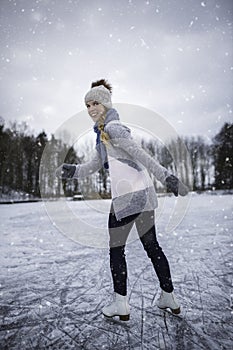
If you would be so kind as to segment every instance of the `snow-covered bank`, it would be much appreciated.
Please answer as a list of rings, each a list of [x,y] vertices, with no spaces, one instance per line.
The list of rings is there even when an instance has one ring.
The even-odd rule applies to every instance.
[[[205,349],[209,350],[231,349],[233,329],[230,297],[233,292],[232,287],[232,196],[219,194],[215,196],[206,193],[201,195],[193,195],[188,208],[179,226],[172,232],[165,231],[170,211],[174,203],[174,197],[167,197],[165,205],[161,197],[158,213],[157,235],[170,263],[176,291],[182,305],[182,313],[179,318],[158,310],[154,303],[158,293],[158,282],[151,265],[139,241],[134,239],[129,240],[127,251],[129,278],[128,286],[131,309],[131,320],[127,323],[105,320],[101,314],[101,309],[111,298],[112,287],[110,278],[108,249],[87,247],[71,240],[57,230],[46,213],[44,203],[18,204],[1,206],[0,216],[1,220],[1,259],[1,303],[1,316],[0,341],[2,349],[127,349]],[[69,203],[71,209],[78,212],[84,222],[88,220],[90,227],[106,228],[107,210],[110,202],[104,200],[105,206],[102,212],[91,203],[86,209],[84,201]],[[137,234],[134,229],[132,236]]]

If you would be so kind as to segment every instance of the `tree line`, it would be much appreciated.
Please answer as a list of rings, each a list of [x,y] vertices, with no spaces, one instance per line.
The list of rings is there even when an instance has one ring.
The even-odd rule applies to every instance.
[[[36,136],[29,132],[26,123],[19,124],[13,123],[7,128],[0,126],[0,196],[10,195],[15,192],[34,197],[40,197],[42,192],[50,197],[69,196],[82,192],[86,198],[110,198],[111,191],[108,171],[101,169],[96,173],[82,180],[73,180],[61,181],[55,177],[54,171],[62,162],[73,163],[81,163],[91,159],[94,143],[86,142],[78,152],[72,147],[51,135],[50,140],[44,130]],[[225,123],[217,134],[208,143],[202,136],[179,138],[172,140],[166,145],[161,144],[158,140],[141,140],[142,147],[170,171],[177,174],[193,191],[200,191],[218,189],[228,190],[233,188],[233,174],[232,170],[233,160],[233,124]],[[48,142],[50,146],[50,151],[46,159],[46,164],[43,164],[43,153]],[[158,191],[163,191],[162,187],[150,174]],[[82,156],[77,155],[81,152]]]

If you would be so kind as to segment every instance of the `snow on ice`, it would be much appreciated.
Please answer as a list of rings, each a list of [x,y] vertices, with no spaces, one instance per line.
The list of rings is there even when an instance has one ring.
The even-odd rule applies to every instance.
[[[171,208],[174,204],[174,197],[167,197],[157,220],[157,230],[158,238],[170,262],[176,293],[182,305],[182,312],[178,317],[157,309],[156,305],[159,289],[158,281],[139,240],[131,239],[126,250],[128,265],[128,292],[131,308],[131,318],[129,322],[104,319],[101,313],[102,307],[111,300],[112,286],[110,275],[108,249],[85,246],[71,240],[59,231],[47,215],[43,203],[1,205],[1,256],[0,302],[1,314],[0,342],[2,349],[120,349],[181,349],[227,350],[231,348],[233,331],[232,318],[232,198],[230,194],[207,194],[192,194],[189,208],[179,226],[172,232],[166,232],[165,229]],[[70,208],[88,221],[93,235],[95,224],[104,229],[107,225],[107,214],[95,209],[92,204],[87,206],[85,202],[69,202]],[[106,209],[110,206],[110,201],[103,201]],[[137,235],[133,228],[132,235]],[[81,225],[77,230],[82,230]]]

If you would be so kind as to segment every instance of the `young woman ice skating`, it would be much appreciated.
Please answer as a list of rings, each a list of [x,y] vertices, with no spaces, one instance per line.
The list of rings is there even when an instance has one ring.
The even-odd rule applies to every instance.
[[[146,252],[152,263],[159,280],[161,290],[161,294],[157,304],[159,308],[164,309],[168,308],[175,314],[180,314],[180,306],[174,294],[171,276],[168,261],[157,240],[154,219],[154,210],[157,206],[157,199],[153,184],[147,170],[154,174],[156,178],[177,196],[187,194],[187,188],[173,175],[169,174],[169,172],[143,150],[133,139],[129,128],[120,122],[118,112],[112,107],[111,96],[111,87],[106,80],[102,79],[93,83],[85,97],[85,101],[88,112],[94,123],[94,130],[96,134],[96,151],[92,160],[83,164],[62,164],[56,173],[64,179],[71,178],[83,178],[97,171],[102,167],[109,169],[111,184],[112,202],[108,220],[110,256],[110,266],[114,290],[114,299],[112,303],[104,307],[102,312],[107,317],[119,316],[120,320],[129,320],[130,314],[130,308],[127,298],[127,268],[125,256],[125,246],[130,231],[135,223],[139,237]]]

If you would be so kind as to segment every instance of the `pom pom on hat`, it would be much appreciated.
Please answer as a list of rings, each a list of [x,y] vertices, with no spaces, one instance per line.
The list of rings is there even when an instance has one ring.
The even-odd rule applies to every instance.
[[[106,107],[108,109],[112,108],[111,95],[110,91],[102,85],[100,85],[90,89],[85,96],[85,103],[87,103],[90,101],[96,101],[100,103]]]

